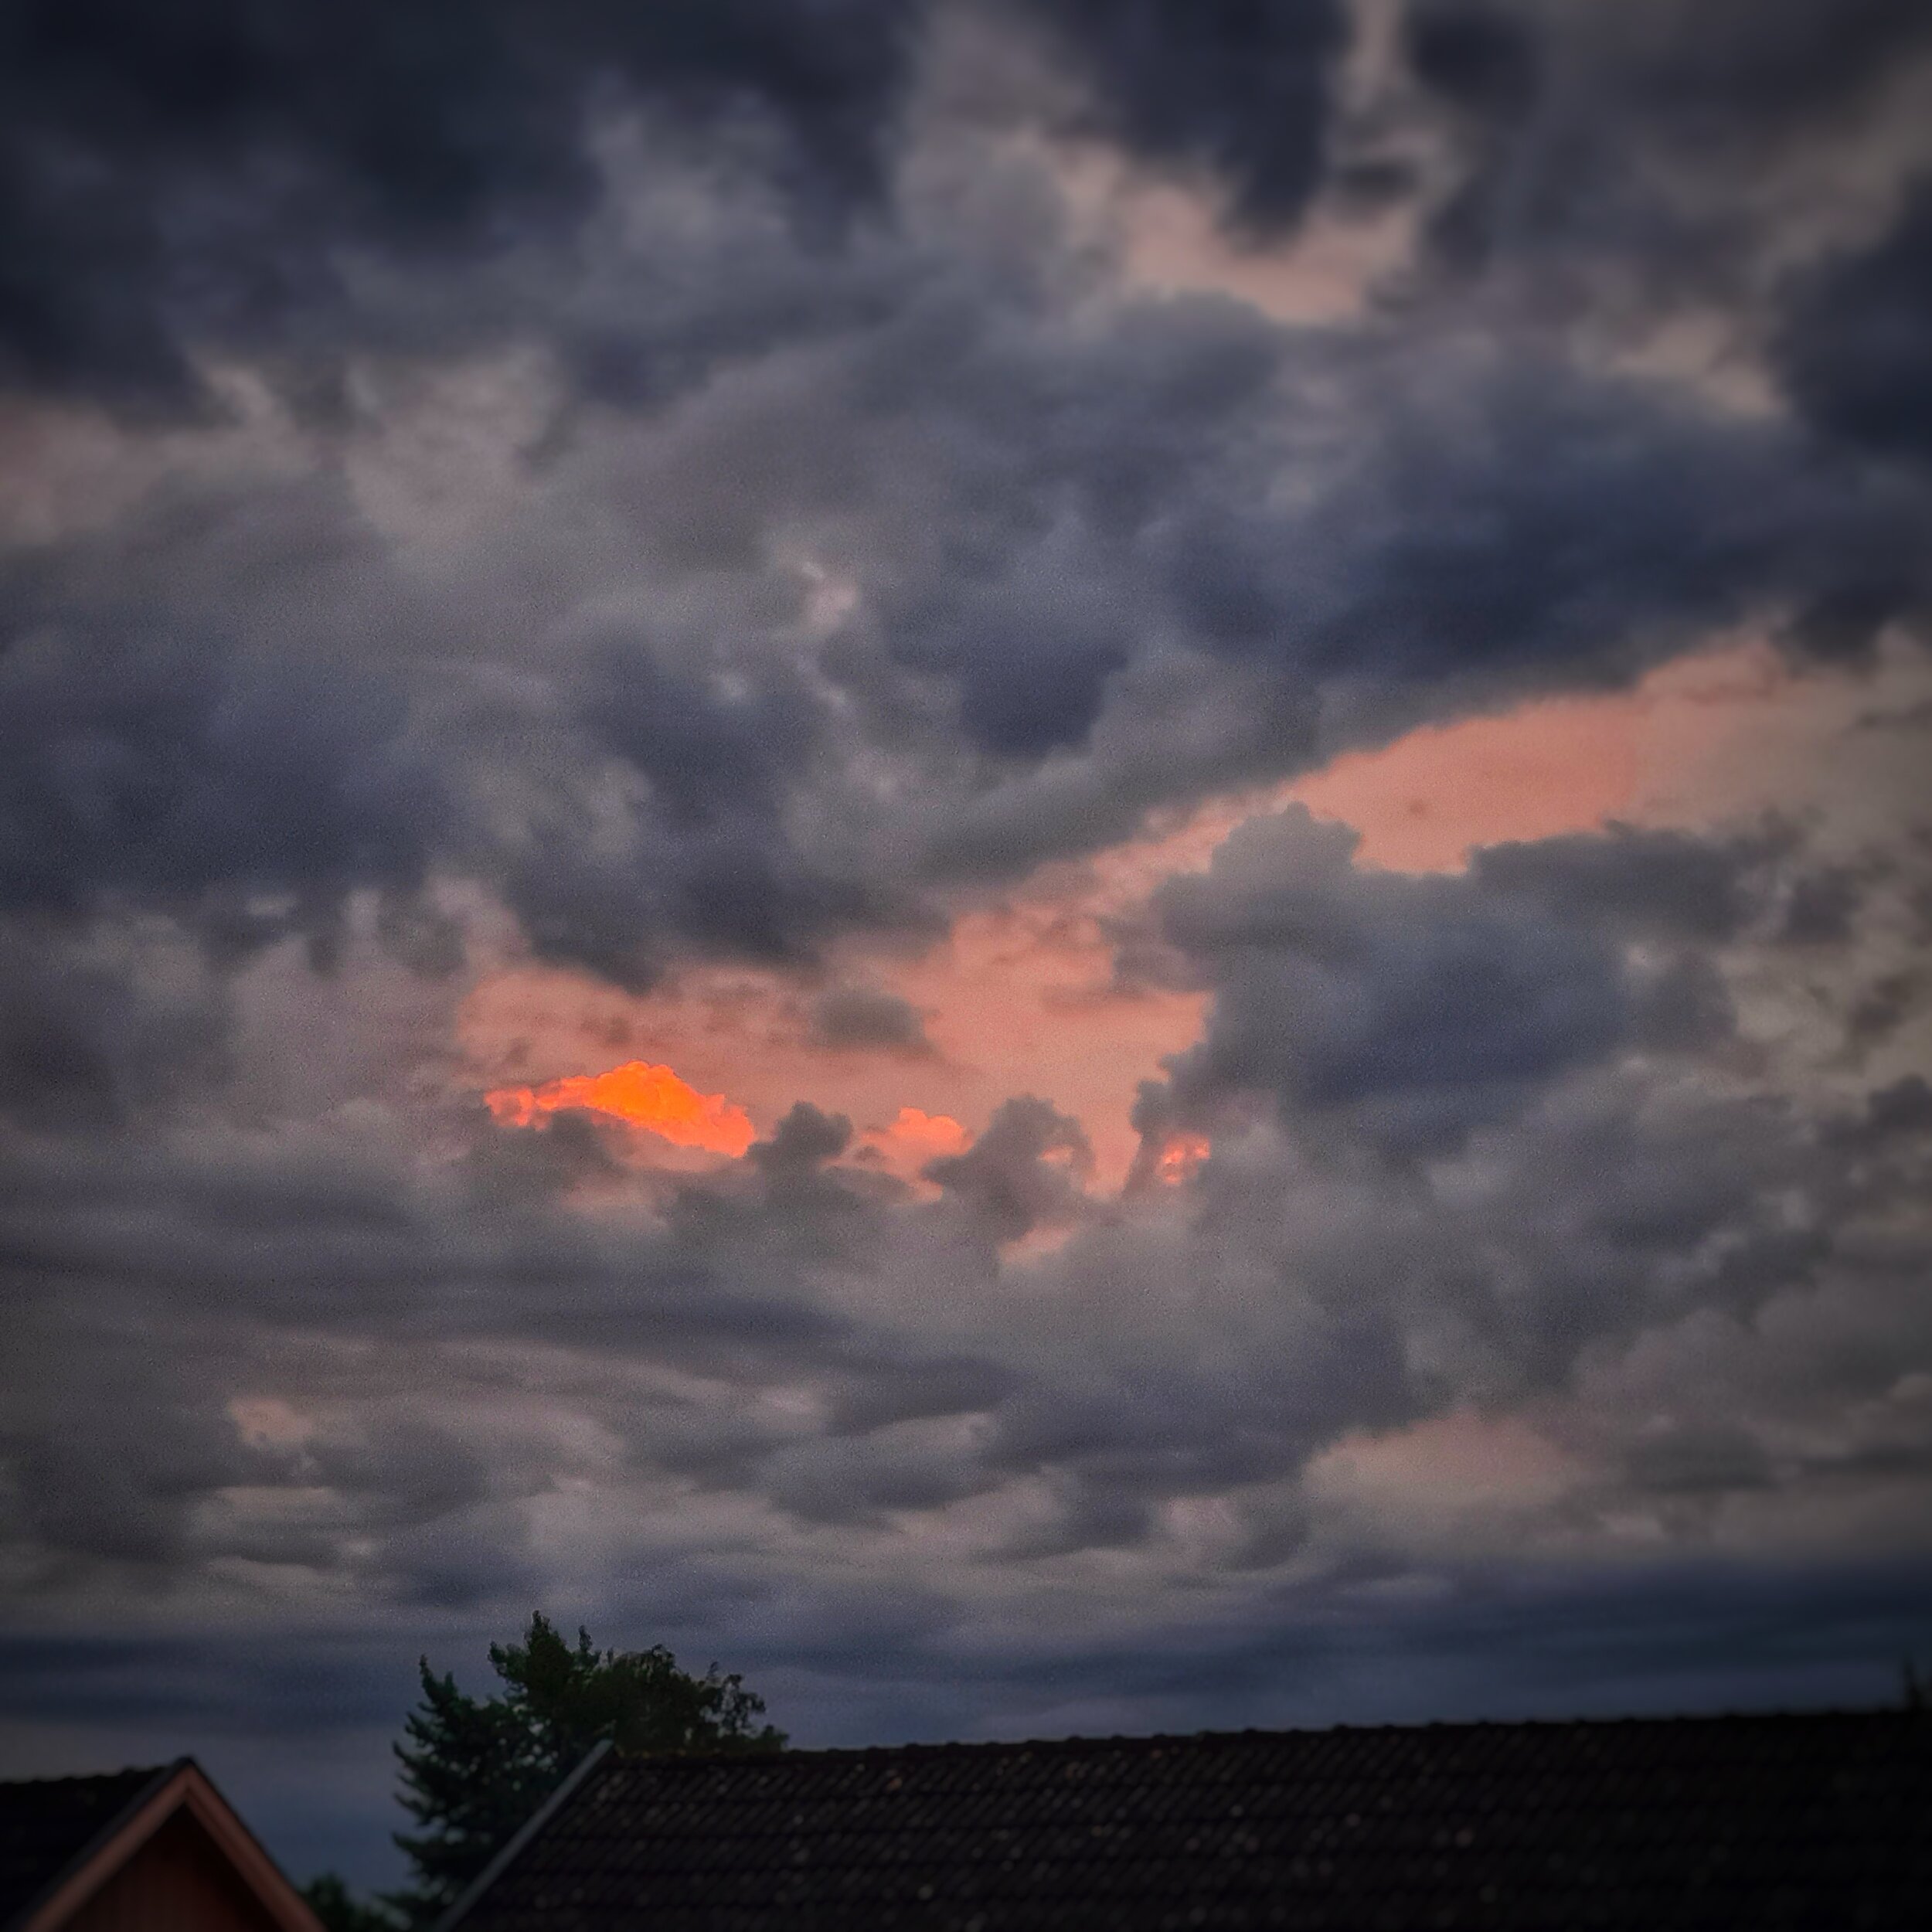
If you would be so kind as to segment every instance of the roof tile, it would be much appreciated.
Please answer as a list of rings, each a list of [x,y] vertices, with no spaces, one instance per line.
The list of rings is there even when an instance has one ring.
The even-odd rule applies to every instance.
[[[1357,1730],[784,1753],[766,1758],[607,1760],[463,1918],[465,1932],[818,1932],[895,1926],[921,1932],[1055,1932],[1056,1928],[1284,1928],[1615,1927],[1798,1928],[1932,1924],[1932,1723],[1906,1713]]]

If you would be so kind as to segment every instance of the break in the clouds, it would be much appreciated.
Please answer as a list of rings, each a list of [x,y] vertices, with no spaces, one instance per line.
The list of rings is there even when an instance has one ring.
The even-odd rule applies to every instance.
[[[1913,5],[800,0],[758,5],[38,6],[0,12],[0,1256],[6,1285],[0,1552],[22,1769],[301,1739],[308,1784],[277,1783],[278,1848],[376,1870],[389,1727],[419,1651],[459,1663],[533,1606],[746,1670],[807,1740],[1869,1696],[1924,1634],[1932,1431],[1932,821],[1930,36]]]

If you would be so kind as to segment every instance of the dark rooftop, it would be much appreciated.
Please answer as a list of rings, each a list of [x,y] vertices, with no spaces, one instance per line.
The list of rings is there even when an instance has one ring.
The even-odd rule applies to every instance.
[[[97,1776],[0,1783],[0,1928],[8,1925],[165,1772],[150,1767]]]
[[[1932,1925],[1932,1718],[1900,1713],[1359,1729],[600,1761],[456,1922],[470,1932],[770,1932],[895,1927],[947,1932],[1032,1932],[1032,1928],[1478,1927],[1923,1928]]]

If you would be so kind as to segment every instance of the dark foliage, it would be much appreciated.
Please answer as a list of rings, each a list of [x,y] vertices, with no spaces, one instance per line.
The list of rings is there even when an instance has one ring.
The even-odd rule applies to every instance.
[[[414,1885],[393,1901],[413,1923],[428,1923],[449,1905],[592,1746],[607,1739],[627,1755],[774,1750],[784,1744],[784,1733],[762,1722],[764,1701],[714,1665],[701,1677],[682,1671],[665,1646],[638,1651],[599,1651],[583,1630],[573,1648],[541,1614],[534,1614],[521,1644],[490,1646],[490,1662],[505,1687],[501,1695],[475,1699],[421,1660],[422,1702],[405,1721],[405,1740],[395,1747],[402,1766],[402,1802],[419,1828],[396,1838],[414,1868]]]

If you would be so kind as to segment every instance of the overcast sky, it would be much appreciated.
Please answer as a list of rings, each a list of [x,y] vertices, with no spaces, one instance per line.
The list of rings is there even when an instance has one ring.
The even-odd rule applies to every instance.
[[[469,1680],[529,1611],[744,1672],[799,1743],[1877,1701],[1932,1648],[1932,12],[1919,0],[0,0],[0,1774],[200,1755],[294,1872],[394,1872],[388,1753],[423,1651]]]

